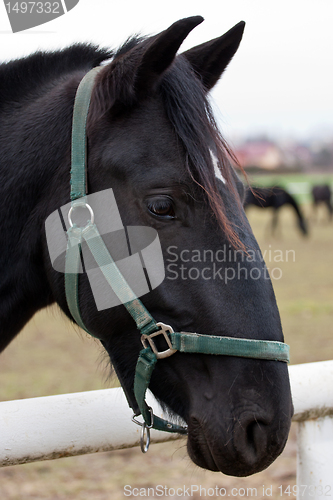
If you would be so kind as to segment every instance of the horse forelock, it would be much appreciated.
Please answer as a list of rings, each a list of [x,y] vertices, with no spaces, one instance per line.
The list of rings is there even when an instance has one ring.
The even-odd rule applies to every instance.
[[[244,249],[232,223],[227,215],[225,206],[217,185],[217,179],[220,178],[235,198],[236,203],[240,211],[239,199],[233,181],[232,162],[238,164],[237,160],[221,134],[214,118],[212,110],[206,95],[206,91],[201,82],[197,77],[184,56],[178,56],[169,71],[166,72],[161,83],[161,90],[167,115],[184,146],[189,159],[186,163],[186,167],[191,177],[203,190],[211,208],[220,226],[226,235],[230,243],[236,248]]]

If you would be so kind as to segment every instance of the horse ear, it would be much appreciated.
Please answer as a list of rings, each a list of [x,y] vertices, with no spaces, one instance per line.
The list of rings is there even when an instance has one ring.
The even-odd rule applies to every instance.
[[[180,46],[189,33],[199,24],[204,20],[202,16],[194,16],[188,18],[182,19],[174,23],[167,29],[154,37],[151,38],[140,62],[137,72],[135,86],[137,90],[144,89],[151,89],[160,78],[161,75],[166,71],[173,61]]]
[[[195,47],[181,54],[185,56],[201,79],[202,83],[208,91],[215,85],[236,52],[241,41],[245,25],[244,21],[241,21],[222,36]]]
[[[202,16],[194,16],[177,21],[164,31],[138,44],[136,38],[130,39],[124,52],[120,51],[113,61],[102,69],[97,76],[92,95],[87,128],[110,110],[116,111],[118,105],[121,110],[124,105],[130,105],[135,102],[139,94],[149,92],[172,63],[181,44],[191,30],[203,21]]]

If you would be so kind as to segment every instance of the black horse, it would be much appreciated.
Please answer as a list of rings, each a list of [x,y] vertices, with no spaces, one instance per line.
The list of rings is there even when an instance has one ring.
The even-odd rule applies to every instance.
[[[278,222],[278,210],[285,205],[290,205],[295,210],[298,226],[302,234],[306,236],[308,233],[307,225],[301,210],[297,202],[293,196],[284,189],[280,187],[260,188],[255,187],[247,189],[244,204],[244,208],[247,208],[250,204],[262,208],[267,208],[271,207],[274,209],[272,223],[272,232],[275,232]]]
[[[330,185],[326,184],[322,185],[319,185],[313,186],[312,191],[313,205],[315,212],[317,209],[318,205],[323,204],[327,207],[329,215],[329,219],[332,220],[333,214],[333,207],[331,199],[332,195],[331,189]]]
[[[64,290],[64,275],[52,268],[43,224],[50,214],[69,201],[71,126],[74,98],[79,82],[90,69],[111,58],[98,74],[93,90],[87,126],[89,194],[112,188],[124,226],[150,226],[157,229],[166,264],[177,256],[177,277],[167,269],[163,283],[141,299],[156,320],[172,325],[176,331],[190,331],[224,336],[283,341],[280,319],[272,287],[257,244],[242,209],[243,187],[230,165],[228,149],[215,124],[206,96],[216,83],[235,53],[241,40],[244,27],[242,21],[221,37],[177,55],[178,48],[191,30],[203,20],[200,16],[178,21],[159,35],[148,38],[132,38],[115,53],[80,44],[55,53],[39,53],[0,66],[0,143],[1,157],[0,174],[1,234],[0,279],[0,348],[4,349],[36,311],[55,302],[70,317]],[[188,451],[193,461],[201,467],[239,476],[249,475],[265,468],[281,453],[287,440],[292,414],[292,405],[287,366],[282,362],[178,352],[157,364],[150,386],[156,397],[174,413],[181,416],[188,423]],[[135,364],[142,346],[133,321],[122,305],[98,312],[85,272],[80,275],[79,300],[84,323],[101,341],[128,392],[132,391]],[[191,263],[197,270],[196,278],[179,274],[186,256],[197,256]],[[207,251],[213,259],[207,262]]]

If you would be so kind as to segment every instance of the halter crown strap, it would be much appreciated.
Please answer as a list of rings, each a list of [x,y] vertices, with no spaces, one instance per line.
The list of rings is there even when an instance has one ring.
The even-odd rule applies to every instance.
[[[89,71],[83,78],[80,83],[76,93],[75,102],[73,113],[72,130],[71,165],[71,201],[86,195],[86,177],[87,173],[86,162],[86,125],[91,96],[96,76],[103,67],[96,67]]]
[[[68,231],[68,244],[66,256],[65,275],[65,288],[68,306],[73,317],[80,327],[92,335],[85,326],[80,313],[78,297],[78,274],[79,270],[82,238],[86,241],[96,261],[108,282],[127,309],[135,321],[139,330],[143,333],[149,333],[157,330],[155,321],[143,305],[137,298],[118,269],[108,251],[101,237],[95,224],[89,224],[84,228],[79,228],[74,225]],[[86,205],[84,197],[87,193],[86,134],[86,124],[95,78],[102,67],[96,67],[87,73],[81,81],[77,90],[73,112],[72,131],[71,164],[71,199],[73,208]],[[77,269],[77,273],[69,273],[68,269]]]
[[[187,427],[168,422],[154,415],[151,408],[145,403],[145,397],[156,362],[177,352],[223,355],[289,362],[289,346],[281,342],[223,337],[184,332],[174,332],[171,327],[162,323],[157,323],[131,289],[112,258],[93,220],[82,228],[72,224],[67,233],[68,238],[65,268],[65,292],[69,310],[77,324],[91,335],[94,336],[86,327],[82,318],[79,305],[79,273],[81,261],[81,243],[85,240],[96,262],[107,281],[133,318],[140,332],[144,349],[140,352],[136,368],[134,382],[134,396],[128,393],[125,386],[123,387],[130,406],[137,416],[141,413],[143,417],[141,444],[142,451],[147,451],[149,443],[149,431],[151,427],[168,432],[187,433]],[[90,71],[83,79],[78,88],[73,111],[71,184],[71,210],[78,206],[86,206],[93,213],[86,201],[87,188],[86,183],[86,124],[91,95],[96,75],[101,68],[97,67]],[[167,349],[161,352],[157,349],[154,338],[163,334]],[[148,445],[143,445],[144,432],[147,432]]]

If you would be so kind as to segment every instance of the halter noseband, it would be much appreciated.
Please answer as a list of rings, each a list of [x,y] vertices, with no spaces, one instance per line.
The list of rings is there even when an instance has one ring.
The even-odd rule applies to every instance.
[[[139,355],[135,371],[134,386],[134,398],[122,383],[129,405],[134,411],[133,420],[142,427],[141,436],[141,450],[147,452],[149,445],[149,429],[153,428],[164,431],[187,434],[187,427],[171,423],[155,415],[145,401],[146,393],[157,360],[170,356],[176,352],[212,354],[289,362],[289,346],[283,342],[212,336],[185,332],[174,332],[170,326],[156,322],[139,299],[135,295],[114,262],[94,222],[94,214],[86,199],[86,174],[87,170],[86,159],[86,123],[92,90],[97,72],[103,68],[97,67],[88,72],[80,83],[75,97],[72,132],[71,171],[71,206],[68,216],[69,223],[65,270],[65,292],[69,310],[76,323],[88,333],[93,336],[86,327],[81,317],[78,294],[81,242],[86,242],[96,262],[108,283],[124,305],[134,320],[139,331],[144,348]],[[72,212],[79,206],[89,208],[91,219],[83,229],[72,223]],[[167,344],[167,350],[159,352],[154,339],[162,334]],[[141,414],[144,420],[143,424],[138,422],[135,418]]]

